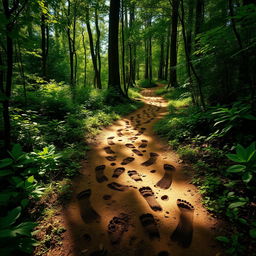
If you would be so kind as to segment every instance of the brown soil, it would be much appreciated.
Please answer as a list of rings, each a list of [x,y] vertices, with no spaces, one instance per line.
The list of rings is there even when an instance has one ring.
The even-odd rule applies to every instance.
[[[147,89],[143,91],[145,105],[135,112],[116,122],[112,125],[104,129],[91,146],[91,150],[88,155],[88,160],[83,165],[81,175],[73,180],[73,195],[69,203],[64,206],[60,215],[64,224],[66,231],[63,235],[63,244],[56,249],[50,250],[44,255],[64,256],[101,255],[119,256],[123,255],[130,256],[138,255],[153,256],[161,255],[184,256],[211,256],[220,255],[220,250],[216,244],[214,231],[218,225],[217,220],[210,216],[201,204],[201,198],[195,186],[190,183],[191,177],[183,170],[183,166],[179,164],[179,160],[175,153],[169,150],[167,143],[153,133],[153,124],[167,113],[167,102],[161,97],[156,97],[153,89]],[[139,150],[146,147],[146,151],[141,156],[131,149]],[[154,209],[150,204],[159,205],[161,210]],[[109,153],[116,155],[110,159]],[[118,168],[111,167],[114,162]],[[85,214],[88,209],[91,214]],[[86,192],[90,191],[90,195]]]

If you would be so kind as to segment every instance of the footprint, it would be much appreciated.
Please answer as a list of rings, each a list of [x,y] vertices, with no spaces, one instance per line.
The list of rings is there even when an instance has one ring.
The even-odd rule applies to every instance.
[[[144,214],[140,216],[140,219],[141,223],[145,230],[148,234],[151,240],[152,239],[156,239],[154,238],[160,239],[160,234],[158,229],[157,224],[152,214]]]
[[[171,236],[172,241],[177,241],[179,245],[185,248],[189,247],[191,243],[193,234],[193,225],[194,211],[194,207],[188,202],[184,200],[178,199],[177,202],[177,206],[178,206],[181,213],[179,222],[176,228]]]
[[[116,160],[117,156],[109,156],[105,157],[107,160],[112,162]]]
[[[169,199],[170,198],[166,195],[164,195],[160,198],[164,201],[168,201]]]
[[[115,145],[115,142],[114,144],[113,139],[116,137],[112,136],[107,138],[108,145]]]
[[[117,164],[113,162],[114,163],[109,164],[112,166],[115,166]]]
[[[121,163],[121,165],[126,165],[130,163],[136,159],[132,157],[128,157],[124,159],[123,160]]]
[[[88,189],[81,192],[77,195],[77,198],[79,202],[80,212],[82,218],[85,223],[90,223],[92,222],[100,219],[100,216],[93,208],[90,201],[91,191],[91,189]]]
[[[152,210],[157,211],[162,211],[162,207],[160,205],[156,200],[155,195],[154,197],[154,193],[150,187],[143,187],[139,189],[139,190],[141,194],[147,202],[149,206],[150,206]]]
[[[115,152],[110,148],[112,147],[104,147],[105,152],[108,154],[114,154]]]
[[[113,197],[110,195],[106,194],[105,196],[104,194],[102,198],[105,200],[109,200]]]
[[[124,136],[123,135],[122,130],[124,129],[118,129],[117,131],[117,135],[120,137]]]
[[[164,168],[165,172],[163,177],[157,182],[156,186],[161,188],[163,189],[167,189],[171,186],[172,182],[172,173],[175,169],[175,167],[169,164],[164,164]]]
[[[131,148],[135,148],[135,146],[133,144],[129,143],[125,144],[126,147]]]
[[[129,215],[124,213],[120,213],[118,217],[114,217],[109,223],[108,226],[108,233],[110,238],[111,244],[119,244],[122,238],[124,232],[127,232],[129,227],[130,217]]]
[[[113,174],[112,177],[114,178],[118,178],[125,170],[125,168],[121,167],[119,167],[115,169]]]
[[[147,146],[147,140],[142,140],[142,144],[138,147],[141,148],[146,148]]]
[[[104,171],[106,166],[104,165],[99,165],[101,166],[97,166],[95,169],[96,177],[97,182],[101,183],[108,180],[108,178],[104,175]]]
[[[158,171],[154,170],[149,171],[152,173],[156,173]]]
[[[106,185],[111,189],[119,191],[124,191],[128,189],[129,187],[125,185],[122,185],[118,183],[114,182],[110,183]]]
[[[150,158],[146,161],[141,164],[141,165],[145,166],[149,166],[155,163],[159,155],[159,154],[152,152],[150,154]]]
[[[133,180],[138,181],[142,181],[141,177],[139,175],[136,170],[130,170],[129,169],[128,174]]]
[[[143,156],[142,152],[136,149],[131,150],[137,155],[139,156]]]

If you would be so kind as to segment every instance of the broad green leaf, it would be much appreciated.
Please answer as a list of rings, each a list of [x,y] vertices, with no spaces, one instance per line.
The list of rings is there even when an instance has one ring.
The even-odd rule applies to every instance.
[[[243,174],[242,178],[243,182],[248,183],[252,180],[253,176],[250,172],[247,172]]]
[[[251,120],[256,121],[256,117],[250,114],[246,114],[241,117],[249,120]]]
[[[247,159],[247,151],[242,145],[238,144],[236,147],[236,152],[239,158],[246,161]]]
[[[0,177],[8,176],[9,175],[14,173],[10,170],[0,170]]]
[[[256,239],[256,229],[251,229],[249,232],[251,237],[255,239]]]
[[[10,158],[7,158],[0,160],[0,168],[3,168],[9,166],[13,163],[13,160]]]
[[[243,202],[239,201],[237,202],[231,203],[228,207],[228,208],[232,209],[240,207],[246,204],[246,202]]]
[[[16,159],[18,158],[23,154],[21,145],[19,144],[15,144],[12,149],[11,151],[11,155]]]
[[[0,238],[6,238],[15,237],[16,236],[11,229],[2,229],[4,230],[0,230]]]
[[[239,218],[240,223],[245,224],[247,224],[248,223],[246,219],[242,218]]]
[[[12,231],[15,232],[15,233],[20,235],[29,236],[27,237],[31,236],[31,233],[34,227],[36,227],[37,224],[33,222],[24,222],[20,224]]]
[[[224,236],[220,236],[216,237],[216,240],[226,243],[229,243],[230,241],[228,237]]]
[[[227,172],[234,173],[243,172],[246,168],[246,166],[242,165],[232,165],[234,166],[230,166],[227,170]]]
[[[12,210],[7,213],[7,216],[0,219],[0,226],[1,228],[5,228],[12,225],[13,224],[14,224],[21,214],[21,207],[19,206]]]
[[[227,154],[226,156],[231,160],[235,162],[241,163],[245,162],[245,161],[241,159],[238,155],[234,154]]]

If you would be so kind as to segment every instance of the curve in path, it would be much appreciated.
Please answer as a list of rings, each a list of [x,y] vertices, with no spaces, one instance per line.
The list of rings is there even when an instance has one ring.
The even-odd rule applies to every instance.
[[[189,170],[185,171],[174,152],[169,151],[167,143],[155,135],[152,130],[153,124],[167,113],[167,102],[161,97],[156,97],[153,89],[145,89],[143,93],[144,106],[103,130],[92,145],[87,160],[84,164],[81,175],[74,180],[74,193],[71,201],[63,210],[63,217],[67,230],[64,237],[61,255],[121,255],[132,256],[137,255],[154,256],[158,255],[187,256],[191,255],[204,256],[212,256],[217,254],[219,250],[214,242],[214,229],[216,229],[217,221],[208,215],[207,211],[202,206],[200,202],[200,196],[196,188],[190,182]]]

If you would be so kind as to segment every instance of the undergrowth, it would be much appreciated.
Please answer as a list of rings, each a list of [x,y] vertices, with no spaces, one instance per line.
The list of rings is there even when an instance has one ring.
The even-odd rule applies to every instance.
[[[176,150],[179,155],[184,162],[193,166],[194,174],[193,183],[196,185],[203,196],[203,203],[210,213],[224,219],[228,223],[227,228],[219,231],[220,235],[216,239],[221,242],[228,255],[255,255],[254,249],[256,244],[256,203],[255,192],[256,183],[255,179],[256,175],[256,150],[254,141],[256,141],[255,130],[255,122],[256,118],[252,108],[248,103],[249,99],[243,98],[227,106],[219,106],[209,107],[204,113],[191,104],[191,99],[190,95],[185,88],[172,89],[168,90],[161,88],[155,92],[159,95],[163,95],[169,102],[168,109],[170,113],[157,123],[154,128],[158,134],[167,138],[172,149]]]

